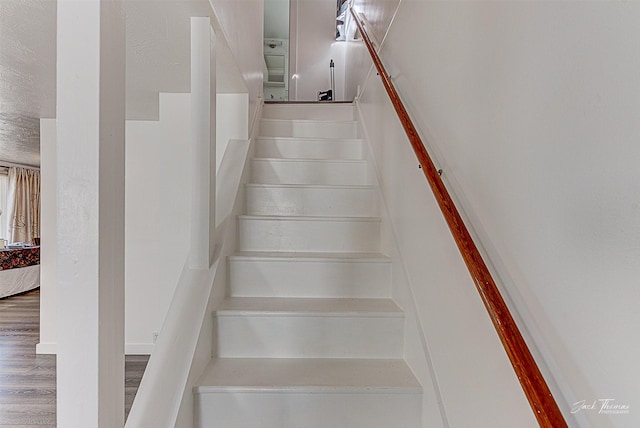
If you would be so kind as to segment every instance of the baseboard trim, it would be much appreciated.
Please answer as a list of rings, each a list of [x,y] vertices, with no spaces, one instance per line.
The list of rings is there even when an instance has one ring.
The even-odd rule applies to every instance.
[[[53,342],[41,342],[36,345],[36,354],[40,355],[44,355],[57,354],[57,343]]]
[[[150,355],[153,350],[155,345],[151,343],[129,343],[125,345],[125,355]],[[36,354],[41,355],[53,355],[57,354],[57,342],[41,342],[36,345]]]
[[[155,346],[153,343],[126,343],[125,346],[125,355],[150,355],[152,352]]]

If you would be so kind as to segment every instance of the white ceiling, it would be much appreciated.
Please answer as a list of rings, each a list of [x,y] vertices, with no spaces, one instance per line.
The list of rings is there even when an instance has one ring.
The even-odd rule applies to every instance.
[[[40,164],[39,145],[39,117],[55,117],[55,64],[56,41],[55,37],[56,19],[56,0],[0,0],[0,161],[36,165]]]

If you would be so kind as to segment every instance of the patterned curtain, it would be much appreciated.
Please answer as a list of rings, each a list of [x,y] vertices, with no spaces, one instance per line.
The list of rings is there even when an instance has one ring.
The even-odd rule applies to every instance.
[[[40,172],[36,170],[16,167],[10,167],[9,172],[8,207],[7,212],[9,224],[9,242],[24,242],[31,243],[34,238],[40,238]]]

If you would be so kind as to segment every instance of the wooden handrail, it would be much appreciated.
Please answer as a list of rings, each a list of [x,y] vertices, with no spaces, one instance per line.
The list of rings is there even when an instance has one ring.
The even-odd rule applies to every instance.
[[[567,424],[520,332],[489,271],[427,151],[374,47],[361,19],[354,10],[349,8],[399,118],[418,159],[428,182],[432,190],[485,306],[538,422],[541,428],[565,428]]]

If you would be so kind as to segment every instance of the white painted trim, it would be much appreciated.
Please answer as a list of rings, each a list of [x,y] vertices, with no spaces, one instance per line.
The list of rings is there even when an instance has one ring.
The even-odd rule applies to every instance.
[[[249,139],[255,140],[259,136],[260,128],[260,121],[262,116],[262,112],[264,105],[264,100],[260,96],[257,100],[256,108],[250,124],[249,131]]]
[[[40,259],[40,321],[39,341],[45,345],[36,347],[36,353],[56,353],[57,304],[57,218],[57,123],[55,119],[40,119],[41,184],[41,235],[42,241]],[[49,345],[53,343],[53,348]]]
[[[55,342],[41,342],[36,345],[36,354],[41,355],[48,355],[53,354],[53,355],[57,354],[57,343]]]
[[[125,343],[125,355],[150,355],[153,350],[155,345],[152,343]],[[53,342],[41,342],[36,345],[36,354],[41,355],[57,355],[57,343]]]
[[[191,247],[189,257],[189,267],[196,269],[205,269],[211,265],[215,225],[214,215],[215,211],[215,109],[216,102],[215,85],[215,60],[214,45],[215,39],[209,17],[191,17],[191,147],[192,153],[191,172],[192,186],[191,221]]]
[[[126,343],[125,346],[125,355],[150,355],[156,346],[152,343]]]

